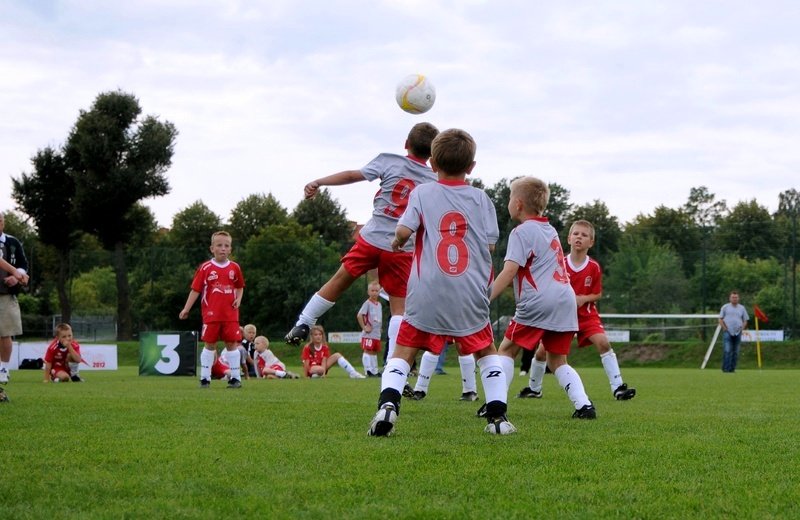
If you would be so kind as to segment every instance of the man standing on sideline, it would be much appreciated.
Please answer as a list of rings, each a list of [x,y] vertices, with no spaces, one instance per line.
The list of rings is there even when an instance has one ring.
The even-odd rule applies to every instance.
[[[743,305],[739,304],[739,295],[737,291],[732,291],[729,296],[729,303],[723,305],[720,312],[719,323],[723,330],[723,354],[722,371],[731,373],[735,371],[738,359],[741,340],[742,331],[747,328],[749,317],[747,312]]]
[[[22,334],[21,314],[18,302],[16,297],[21,287],[27,280],[27,272],[28,264],[21,243],[17,238],[4,233],[5,219],[4,213],[0,211],[0,257],[14,267],[24,275],[22,281],[16,275],[4,271],[0,272],[0,384],[8,384],[9,376],[9,365],[12,349],[12,337]]]

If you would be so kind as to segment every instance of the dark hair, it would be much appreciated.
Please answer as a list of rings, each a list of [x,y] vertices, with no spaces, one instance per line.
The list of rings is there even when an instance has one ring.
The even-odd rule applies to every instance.
[[[424,121],[413,126],[408,135],[406,145],[407,150],[413,155],[421,159],[429,159],[431,155],[431,144],[433,140],[439,133],[438,129],[433,125]]]
[[[432,158],[437,168],[447,174],[454,175],[460,174],[467,171],[473,163],[476,151],[476,143],[470,134],[463,130],[459,129],[448,129],[438,134],[432,144]]]

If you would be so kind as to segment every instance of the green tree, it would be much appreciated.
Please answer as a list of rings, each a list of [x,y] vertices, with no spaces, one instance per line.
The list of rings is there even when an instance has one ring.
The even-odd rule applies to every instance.
[[[775,216],[776,222],[782,229],[785,237],[785,248],[790,276],[791,288],[790,292],[791,302],[791,308],[787,322],[793,333],[797,331],[797,274],[798,268],[797,264],[798,248],[798,217],[800,217],[800,193],[795,189],[789,189],[779,194],[779,206]]]
[[[727,205],[724,200],[716,201],[716,196],[709,191],[705,186],[695,187],[690,189],[690,194],[687,201],[683,207],[684,212],[692,218],[699,227],[713,227],[727,212]]]
[[[301,201],[292,213],[293,218],[301,225],[310,226],[313,232],[322,237],[326,243],[335,243],[339,245],[340,249],[344,249],[345,245],[352,243],[353,227],[347,218],[346,213],[338,202],[331,197],[329,190],[323,188],[314,198]]]
[[[718,248],[724,251],[731,251],[746,259],[766,258],[775,255],[780,249],[782,243],[780,231],[766,207],[760,205],[753,199],[747,202],[743,201],[738,203],[727,216],[723,217],[719,221],[714,240]]]
[[[673,209],[660,205],[654,211],[652,215],[638,215],[625,229],[625,234],[646,235],[653,236],[659,243],[670,246],[673,251],[680,255],[683,271],[686,276],[691,276],[701,255],[703,244],[702,230],[698,227],[690,215],[681,209]]]
[[[180,253],[181,261],[188,262],[195,266],[210,258],[210,243],[212,234],[223,228],[221,218],[200,201],[196,201],[174,215],[168,235],[166,245],[172,248],[176,254]],[[234,250],[245,243],[235,235],[233,244]]]
[[[75,182],[75,203],[78,221],[83,229],[97,236],[105,249],[113,252],[113,263],[117,287],[118,339],[123,340],[132,339],[132,322],[130,290],[125,250],[141,223],[135,218],[141,214],[134,209],[142,199],[166,195],[170,188],[165,174],[171,163],[177,131],[172,123],[160,121],[154,116],[139,117],[142,111],[138,101],[132,94],[117,91],[99,94],[90,109],[81,112],[68,138],[65,148],[65,160]]]
[[[562,237],[565,235],[571,222],[567,221],[573,206],[569,201],[570,191],[556,183],[549,183],[550,195],[548,205],[545,214],[553,226]]]
[[[271,193],[266,195],[262,194],[254,194],[240,200],[231,212],[230,220],[227,228],[235,240],[244,244],[252,237],[258,234],[269,225],[286,223],[288,219],[288,212]]]

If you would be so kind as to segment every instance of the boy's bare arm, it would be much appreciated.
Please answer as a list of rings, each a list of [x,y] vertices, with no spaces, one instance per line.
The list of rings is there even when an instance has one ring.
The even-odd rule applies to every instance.
[[[409,239],[413,232],[410,228],[402,225],[398,225],[395,234],[395,238],[392,243],[392,249],[396,252],[401,250],[401,249]]]
[[[324,177],[318,179],[307,184],[304,188],[304,194],[306,199],[314,198],[319,188],[323,186],[334,186],[345,185],[366,180],[360,170],[347,170]]]
[[[580,307],[587,303],[595,302],[600,300],[602,296],[602,292],[600,293],[585,295],[576,295],[577,306]]]
[[[243,288],[237,288],[234,290],[235,294],[235,299],[233,303],[233,307],[235,308],[239,308],[241,304],[241,302],[243,295]]]
[[[512,282],[520,267],[519,265],[511,261],[505,261],[503,269],[498,275],[492,285],[492,289],[490,297],[490,301],[495,300]]]
[[[198,291],[191,290],[188,297],[184,308],[180,311],[179,316],[180,319],[184,319],[188,318],[189,312],[192,307],[200,294]]]

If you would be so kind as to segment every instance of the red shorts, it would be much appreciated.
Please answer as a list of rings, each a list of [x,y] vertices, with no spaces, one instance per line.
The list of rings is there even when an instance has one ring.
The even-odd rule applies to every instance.
[[[215,361],[212,367],[211,375],[212,379],[222,379],[226,376],[226,372],[230,370],[230,365],[225,364],[221,361],[221,357],[218,357]]]
[[[71,371],[69,366],[61,365],[51,365],[50,378],[52,380],[56,378],[59,372],[64,372],[71,376]]]
[[[241,342],[242,337],[239,322],[227,321],[225,322],[218,322],[204,323],[202,328],[201,339],[204,343],[215,344],[219,341],[228,343],[237,342]]]
[[[378,268],[379,283],[389,296],[405,298],[407,291],[407,282],[410,272],[413,254],[409,252],[392,252],[383,250],[370,245],[359,236],[353,246],[342,259],[342,264],[351,276],[357,278],[372,269]]]
[[[377,353],[381,352],[381,339],[365,338],[361,338],[361,347],[364,352],[371,353]]]
[[[460,351],[462,355],[469,355],[482,350],[487,347],[493,344],[493,335],[491,325],[487,324],[485,328],[475,333],[465,336],[440,335],[425,332],[418,329],[411,325],[407,321],[403,321],[398,332],[397,343],[399,345],[417,348],[426,349],[434,354],[439,355],[443,349],[446,342],[453,340],[457,341],[460,345]]]
[[[593,343],[588,339],[595,334],[605,334],[605,329],[598,315],[594,315],[590,318],[579,321],[579,330],[577,336],[579,347],[585,347]]]
[[[512,341],[516,344],[527,350],[535,351],[541,340],[547,352],[560,355],[569,355],[571,343],[575,333],[574,331],[551,331],[542,329],[535,327],[519,324],[512,319],[509,324],[504,337]]]

